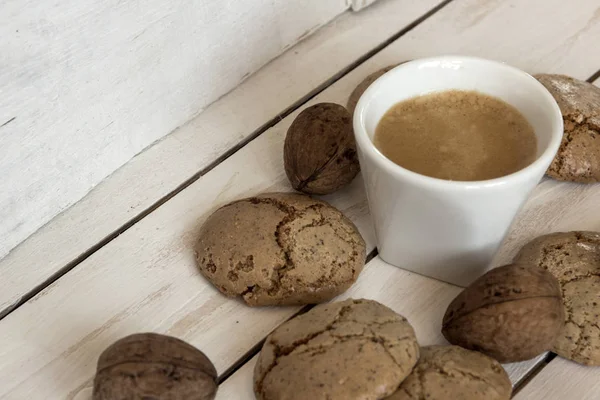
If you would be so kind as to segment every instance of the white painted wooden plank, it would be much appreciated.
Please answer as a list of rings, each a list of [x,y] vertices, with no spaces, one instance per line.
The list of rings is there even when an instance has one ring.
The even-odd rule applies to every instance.
[[[600,399],[600,367],[586,367],[561,358],[556,358],[546,366],[522,389],[517,394],[514,398],[516,400],[596,400]]]
[[[15,398],[75,394],[87,387],[93,374],[96,357],[106,345],[123,335],[140,330],[154,330],[178,336],[206,351],[221,372],[278,324],[290,316],[298,308],[249,309],[240,302],[224,299],[198,275],[191,249],[197,229],[210,210],[226,201],[259,192],[287,188],[282,168],[281,151],[284,134],[296,113],[294,113],[159,208],[149,216],[93,255],[78,267],[0,322],[0,396]],[[536,52],[548,37],[554,37],[553,27],[568,10],[563,2],[538,0],[524,3],[487,3],[493,10],[488,15],[500,14],[501,19],[487,18],[487,24],[496,24],[487,37],[472,37],[467,30],[457,38],[456,48],[462,53],[477,54],[482,41],[491,46],[508,41],[529,45],[526,50],[516,46],[513,54],[505,60],[526,69],[548,55]],[[410,57],[410,52],[403,52],[414,40],[412,36],[403,38],[319,95],[313,101],[343,101],[358,82],[370,71],[398,60],[403,55]],[[429,35],[432,54],[436,48],[437,26],[441,33],[460,23],[461,18],[470,18],[477,0],[453,3],[414,31],[416,36]],[[360,180],[351,187],[327,198],[356,221],[372,247],[373,237]],[[581,45],[581,52],[572,54],[572,72],[567,64],[562,71],[576,75],[586,68],[593,72],[600,62]],[[556,13],[546,17],[547,35],[537,35],[538,45],[529,38],[529,20],[539,18],[534,11],[543,7],[551,7]],[[594,219],[599,189],[592,186],[578,201],[579,211],[585,213],[589,220]],[[528,230],[547,225],[545,220],[534,219],[535,227],[527,226],[512,233],[513,238],[528,236]],[[499,39],[497,32],[504,24],[507,16],[515,19],[508,34]],[[543,187],[533,199],[546,195],[545,202],[552,205],[552,188]],[[583,33],[579,40],[593,43],[596,35]],[[369,287],[368,277],[361,277],[359,285]],[[430,293],[429,288],[420,288],[423,295]],[[590,2],[580,5],[592,8]],[[236,340],[223,341],[225,336]],[[562,35],[553,38],[560,42]],[[553,70],[549,64],[544,70]]]
[[[392,0],[382,2],[358,13],[347,13],[326,26],[263,68],[230,93],[211,105],[198,116],[136,157],[100,184],[78,203],[52,220],[0,261],[0,313],[17,302],[23,295],[167,194],[269,120],[375,46],[427,11],[441,0]]]
[[[353,12],[354,11],[359,11],[372,4],[378,0],[349,0],[351,4]]]
[[[254,369],[259,355],[256,355],[246,363],[228,379],[219,386],[217,393],[216,400],[221,400],[236,399],[240,400],[247,399],[255,400],[253,389],[253,377]]]
[[[407,318],[414,328],[419,342],[423,346],[437,344],[447,344],[441,333],[441,324],[443,316],[449,303],[462,290],[455,286],[415,274],[392,266],[384,262],[377,256],[369,264],[364,271],[360,281],[345,293],[335,300],[341,300],[347,298],[367,298],[379,301]],[[254,399],[252,384],[253,380],[253,370],[257,357],[255,356],[220,386],[217,395],[217,400],[240,399],[238,400]],[[533,366],[541,361],[542,355],[533,360],[524,362],[504,365],[513,383],[518,383],[522,378]]]
[[[224,2],[220,0],[132,1],[75,0],[37,1],[8,0],[0,3],[0,125],[12,121],[0,128],[0,172],[0,258],[56,215],[80,199],[99,182],[149,145],[167,134],[237,85],[243,79],[306,35],[346,10],[348,6],[345,0],[249,0]]]

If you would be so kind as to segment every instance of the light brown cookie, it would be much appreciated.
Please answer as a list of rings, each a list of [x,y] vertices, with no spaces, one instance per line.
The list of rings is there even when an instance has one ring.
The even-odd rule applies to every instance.
[[[472,351],[456,346],[428,346],[421,349],[421,357],[413,371],[402,383],[397,391],[385,400],[507,400],[511,398],[512,386],[510,380],[502,366],[495,360],[478,352]]]
[[[564,131],[562,143],[555,158],[546,173],[555,179],[582,183],[592,183],[600,181],[600,88],[590,83],[562,75],[539,74],[535,76],[550,92],[557,102],[562,112],[564,123]]]
[[[326,203],[303,195],[287,193],[272,193],[233,202],[215,211],[203,225],[196,247],[197,260],[202,274],[223,293],[229,296],[240,296],[250,306],[303,304],[318,303],[328,300],[343,292],[353,284],[364,266],[365,256],[365,243],[354,224],[338,210]]]
[[[561,334],[555,343],[553,349],[558,355],[585,365],[600,366],[600,233],[594,232],[566,232],[546,235],[533,240],[523,247],[516,257],[515,262],[536,265],[549,271],[557,278],[561,287],[565,309],[566,323]]]
[[[359,100],[362,95],[371,84],[384,74],[402,63],[390,65],[372,73],[365,78],[353,91],[349,97],[347,103],[347,108],[351,116],[353,116],[356,106]]]
[[[413,329],[406,319],[375,300],[349,300],[317,306],[310,311],[283,324],[268,336],[259,356],[254,372],[254,387],[257,400],[295,400],[318,399],[341,400],[353,399],[372,400],[382,399],[394,392],[399,385],[412,370],[419,357],[419,348]]]

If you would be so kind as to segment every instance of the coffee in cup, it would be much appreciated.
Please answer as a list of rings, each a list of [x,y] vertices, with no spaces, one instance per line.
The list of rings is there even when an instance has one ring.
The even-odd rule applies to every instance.
[[[475,91],[447,90],[414,97],[395,104],[387,111],[378,124],[374,138],[374,144],[383,155],[400,166],[417,173],[435,178],[459,181],[479,181],[497,178],[514,173],[530,164],[536,159],[537,141],[533,127],[517,109],[501,99]]]

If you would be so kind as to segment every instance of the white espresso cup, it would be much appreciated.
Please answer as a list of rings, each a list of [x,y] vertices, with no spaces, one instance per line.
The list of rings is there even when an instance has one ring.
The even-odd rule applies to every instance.
[[[515,216],[546,171],[560,146],[563,132],[563,122],[560,109],[550,93],[535,78],[520,70],[502,63],[477,58],[456,56],[445,56],[417,60],[405,63],[384,74],[367,89],[358,102],[353,121],[357,148],[371,213],[374,222],[380,256],[384,261],[404,269],[465,287],[489,269],[492,258],[507,232]],[[520,111],[533,127],[537,138],[537,155],[535,161],[519,171],[499,178],[481,181],[451,181],[424,176],[401,167],[384,156],[373,144],[376,127],[383,116],[392,106],[403,100],[430,93],[452,89],[459,90],[473,90],[502,99]]]

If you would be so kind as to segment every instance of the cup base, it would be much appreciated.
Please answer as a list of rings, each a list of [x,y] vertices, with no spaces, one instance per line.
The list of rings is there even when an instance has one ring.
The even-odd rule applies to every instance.
[[[425,262],[422,260],[410,260],[404,257],[399,258],[397,254],[390,254],[382,249],[379,254],[382,260],[387,263],[398,268],[460,287],[466,287],[482,275],[491,269],[491,260],[495,251],[490,254],[489,252],[479,252],[475,254],[468,254],[458,255],[451,259],[440,260]]]

